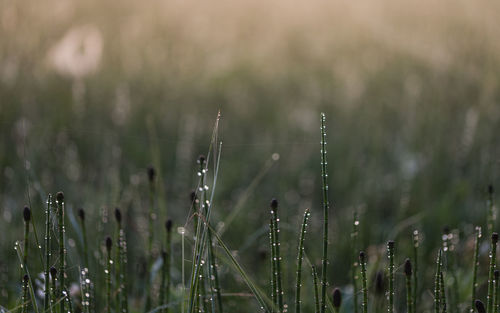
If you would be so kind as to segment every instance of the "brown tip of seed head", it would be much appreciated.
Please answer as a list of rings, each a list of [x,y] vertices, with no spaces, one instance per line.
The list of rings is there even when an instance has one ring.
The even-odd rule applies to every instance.
[[[450,231],[449,225],[448,227],[447,225],[443,227],[443,234],[447,235],[451,232]]]
[[[118,223],[121,223],[122,219],[122,216],[120,208],[115,208],[115,218]]]
[[[389,249],[393,249],[395,244],[396,243],[392,240],[389,240],[387,243]]]
[[[498,234],[499,233],[496,232],[492,233],[491,239],[493,244],[496,244],[498,241]]]
[[[153,182],[156,176],[156,171],[154,167],[152,166],[154,165],[149,165],[147,169],[148,178],[150,182]]]
[[[340,290],[339,288],[335,288],[333,292],[332,299],[333,297],[333,306],[336,308],[340,308],[342,299],[342,295]]]
[[[202,165],[205,163],[206,159],[204,155],[200,155],[198,158],[197,162]]]
[[[29,279],[29,277],[26,273],[23,277],[24,283],[28,283]]]
[[[111,251],[112,245],[112,240],[109,236],[107,237],[106,238],[106,248],[108,252]]]
[[[276,210],[278,207],[278,200],[274,198],[271,200],[270,207],[274,210]]]
[[[362,250],[359,254],[359,258],[360,262],[364,263],[366,258],[365,252],[363,251]]]
[[[494,188],[492,184],[491,183],[488,187],[488,192],[491,196],[494,192]]]
[[[171,219],[168,219],[165,224],[165,225],[167,232],[171,232],[172,227],[172,223],[173,224]]]
[[[31,218],[31,212],[29,207],[27,206],[25,206],[23,212],[23,217],[25,222],[29,222]]]
[[[475,302],[475,306],[478,313],[484,313],[486,312],[483,302],[480,300],[476,299]]]
[[[61,203],[62,202],[64,201],[64,193],[62,191],[58,191],[60,192],[57,192],[56,196],[56,200]]]
[[[407,258],[404,265],[404,271],[406,276],[411,276],[412,274],[412,266],[411,262],[409,258]]]
[[[85,212],[83,208],[79,208],[78,211],[78,216],[82,222],[85,220]]]
[[[494,276],[495,280],[498,280],[500,277],[500,271],[499,270],[495,270],[494,272]]]
[[[55,280],[57,273],[57,269],[55,267],[51,267],[50,270],[50,274],[53,280],[54,278]]]

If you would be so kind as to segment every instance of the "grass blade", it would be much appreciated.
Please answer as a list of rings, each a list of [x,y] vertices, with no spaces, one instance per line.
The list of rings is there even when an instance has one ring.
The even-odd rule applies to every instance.
[[[302,224],[299,236],[298,251],[297,261],[296,280],[296,292],[295,299],[296,313],[300,313],[301,309],[301,281],[302,265],[304,248],[304,244],[305,236],[308,220],[310,214],[309,209],[305,209],[304,215]]]

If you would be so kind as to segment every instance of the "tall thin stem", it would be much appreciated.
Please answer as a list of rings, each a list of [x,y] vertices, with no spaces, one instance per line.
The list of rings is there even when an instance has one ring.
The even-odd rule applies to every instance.
[[[418,283],[418,256],[419,238],[419,234],[418,230],[414,230],[413,233],[413,286],[413,305],[412,307],[415,312],[417,309],[417,305]]]
[[[359,255],[359,259],[361,267],[362,288],[363,295],[362,310],[363,313],[367,313],[368,311],[368,294],[367,283],[366,262],[366,255],[362,250]]]
[[[66,301],[63,299],[67,296],[65,289],[65,278],[66,274],[65,271],[66,263],[65,258],[66,254],[65,243],[65,210],[64,195],[62,192],[58,192],[56,196],[56,202],[58,214],[58,220],[59,242],[59,268],[58,275],[59,273],[60,294],[61,298],[60,305],[60,311],[61,313],[65,312],[65,305]]]
[[[296,278],[296,292],[295,299],[296,313],[300,313],[301,309],[301,287],[302,283],[301,281],[302,265],[304,249],[304,242],[307,225],[308,220],[310,213],[308,207],[304,213],[303,221],[302,224],[299,236],[298,251],[297,261]]]
[[[324,221],[323,230],[323,244],[322,267],[321,290],[321,307],[320,312],[325,313],[326,307],[326,299],[327,277],[328,253],[328,215],[329,211],[328,188],[327,160],[326,153],[327,155],[326,146],[326,117],[323,112],[321,115],[321,170],[322,174],[323,208]]]
[[[388,271],[389,275],[389,294],[388,313],[393,313],[394,311],[394,250],[395,242],[391,240],[387,244],[387,248],[389,263]]]
[[[487,313],[493,313],[493,309],[494,287],[494,272],[496,268],[496,254],[498,238],[498,233],[494,232],[491,236],[491,248],[489,257],[490,257],[489,273],[488,282],[488,288],[487,309]]]
[[[319,313],[320,311],[320,303],[319,294],[318,277],[317,273],[316,268],[315,266],[311,266],[312,273],[313,279],[314,294],[315,302],[315,313]]]
[[[480,239],[482,235],[480,226],[476,226],[475,231],[474,251],[473,262],[473,275],[472,284],[471,313],[475,312],[474,311],[476,297],[477,281],[477,276],[479,264],[479,253]]]
[[[50,303],[50,298],[51,294],[49,290],[50,290],[50,277],[49,279],[51,252],[51,243],[50,245],[51,237],[51,232],[50,234],[51,227],[51,223],[50,212],[52,204],[52,194],[48,194],[47,205],[45,213],[46,218],[45,225],[46,225],[45,232],[45,274],[44,272],[45,279],[45,283],[44,306],[44,310],[46,313],[49,312],[49,308],[51,308]]]
[[[436,269],[434,285],[434,305],[435,313],[440,313],[441,299],[441,287],[440,289],[442,262],[442,249],[439,249],[437,258],[436,263]]]
[[[106,284],[106,311],[107,313],[111,313],[111,267],[112,263],[111,254],[112,244],[112,240],[109,236],[106,239],[106,248],[107,252],[106,257],[105,274]]]
[[[279,313],[283,312],[284,308],[283,298],[282,277],[281,265],[280,246],[279,234],[280,230],[279,227],[278,206],[278,202],[275,198],[271,202],[271,211],[273,227],[275,242],[274,240],[273,245],[275,250],[276,266],[276,283],[278,311]]]
[[[407,258],[405,262],[404,267],[406,286],[406,295],[407,313],[414,313],[412,306],[413,306],[412,291],[412,266],[411,262],[409,258]]]
[[[351,249],[352,253],[351,268],[351,277],[353,288],[353,307],[354,313],[358,313],[358,273],[357,275],[358,267],[358,258],[356,254],[357,248],[357,243],[359,223],[358,216],[357,212],[353,212],[353,227],[351,235]]]

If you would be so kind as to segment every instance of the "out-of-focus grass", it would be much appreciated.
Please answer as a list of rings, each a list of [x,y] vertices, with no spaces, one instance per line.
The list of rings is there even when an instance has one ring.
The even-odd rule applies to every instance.
[[[223,236],[231,248],[249,244],[245,241],[266,224],[261,215],[273,195],[282,200],[283,251],[295,252],[296,234],[285,229],[297,228],[302,210],[310,206],[312,229],[320,229],[319,111],[326,111],[328,116],[330,188],[333,204],[330,233],[334,246],[332,279],[339,284],[346,283],[350,252],[347,245],[353,208],[361,209],[362,230],[359,237],[363,247],[395,239],[411,241],[410,229],[418,226],[425,235],[423,250],[429,252],[440,240],[440,229],[446,224],[473,233],[472,223],[485,223],[484,192],[488,183],[498,183],[500,114],[499,74],[500,70],[500,5],[494,1],[415,1],[375,0],[356,2],[316,0],[298,3],[286,1],[54,1],[1,1],[0,5],[0,229],[8,229],[0,241],[0,286],[0,303],[7,301],[7,290],[15,290],[17,283],[9,274],[16,266],[13,242],[22,235],[21,210],[30,195],[34,219],[42,221],[45,193],[65,190],[70,216],[80,205],[86,208],[91,219],[99,220],[99,209],[120,205],[137,216],[147,211],[145,166],[154,162],[161,177],[162,213],[183,224],[189,207],[189,193],[195,182],[195,158],[206,151],[213,120],[219,107],[222,111],[221,133],[224,145],[213,221],[226,217],[259,170],[274,152],[281,156],[244,205],[243,210]],[[267,282],[265,263],[249,251],[266,249],[267,236],[257,236],[242,263],[254,268],[259,283]],[[389,238],[394,225],[400,225],[413,215],[418,223]],[[131,231],[142,233],[147,229],[145,219],[137,217]],[[79,251],[77,234],[69,232],[74,243],[68,250]],[[292,286],[293,272],[284,277],[285,286]],[[319,249],[305,247],[312,257],[319,257]],[[138,263],[131,248],[130,267]],[[225,277],[226,284],[236,284],[231,278]],[[92,238],[94,245],[103,238]]]

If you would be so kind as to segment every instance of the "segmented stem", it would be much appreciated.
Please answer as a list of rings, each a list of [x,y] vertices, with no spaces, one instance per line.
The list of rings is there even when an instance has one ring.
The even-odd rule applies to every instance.
[[[500,276],[500,272],[499,270],[495,270],[494,275],[495,287],[494,296],[494,300],[493,313],[498,313],[499,305],[499,298]]]
[[[58,220],[59,242],[59,270],[58,272],[59,276],[60,292],[60,296],[64,298],[65,296],[65,275],[66,277],[65,268],[66,264],[65,257],[66,253],[65,244],[65,209],[64,196],[62,192],[58,192],[56,198],[56,202],[58,214]],[[63,313],[65,312],[65,302],[63,298],[60,302],[60,312]]]
[[[440,291],[441,301],[442,313],[446,313],[447,311],[446,291],[445,286],[444,280],[444,276],[443,271],[441,271],[439,277],[440,275]]]
[[[151,306],[150,285],[152,284],[151,279],[151,268],[153,263],[152,248],[154,236],[154,221],[156,217],[156,205],[155,196],[156,188],[155,184],[156,172],[153,166],[149,166],[147,170],[148,177],[149,183],[149,199],[148,222],[148,230],[147,253],[147,279],[146,277],[147,284],[145,290],[146,295],[145,308],[146,312],[150,310]]]
[[[297,261],[296,280],[296,293],[295,297],[296,299],[295,304],[297,313],[300,313],[301,309],[301,281],[302,265],[304,249],[304,242],[307,225],[308,220],[310,213],[308,207],[304,213],[303,221],[302,224],[299,236],[298,251]]]
[[[487,309],[487,313],[493,313],[493,308],[494,286],[494,273],[496,266],[496,254],[498,238],[498,235],[495,231],[491,236],[491,248],[489,257],[490,257],[489,273],[488,282],[488,288]]]
[[[50,280],[49,275],[50,269],[51,247],[50,248],[51,232],[50,234],[51,225],[50,212],[52,204],[52,194],[48,194],[47,205],[45,213],[46,218],[45,225],[46,226],[45,231],[45,274],[44,272],[45,279],[45,283],[44,306],[44,311],[49,313],[50,303],[50,298],[51,294],[49,290],[50,290]]]
[[[472,286],[471,313],[475,312],[474,311],[476,297],[477,281],[477,276],[479,264],[479,253],[480,239],[482,235],[480,226],[476,226],[475,231],[476,229],[475,236],[474,248],[473,265],[473,273]]]
[[[406,297],[407,313],[414,313],[414,311],[412,307],[413,306],[412,291],[412,265],[410,259],[406,259],[404,267],[405,274],[406,288]]]
[[[28,274],[25,274],[23,277],[23,285],[22,283],[23,288],[22,305],[22,312],[24,313],[28,313],[29,301],[28,294],[29,282],[29,278]]]
[[[111,268],[112,262],[111,253],[112,245],[112,241],[110,237],[106,237],[106,247],[107,251],[106,258],[105,277],[106,285],[106,311],[107,313],[111,313],[111,304],[112,306],[111,299]]]
[[[166,238],[165,249],[162,254],[163,260],[162,278],[160,290],[160,300],[159,305],[169,304],[170,298],[170,290],[171,278],[170,274],[171,270],[171,239],[172,221],[168,220],[166,223]],[[168,313],[170,311],[168,307],[167,309],[162,309],[162,312]]]
[[[487,208],[488,212],[487,218],[488,234],[492,234],[493,232],[496,221],[496,209],[494,203],[494,190],[492,185],[489,185],[488,190]]]
[[[273,219],[271,218],[270,217],[269,228],[270,247],[271,253],[271,300],[272,302],[271,313],[274,313],[275,307],[277,307],[277,298],[276,289],[277,291],[276,282],[277,271],[276,268],[276,258],[274,242],[275,242],[274,234]]]
[[[317,273],[316,268],[315,266],[311,266],[312,273],[313,279],[314,292],[315,304],[315,313],[319,313],[320,311],[320,303],[319,294],[318,277]]]
[[[357,243],[359,223],[358,216],[357,212],[353,212],[353,229],[351,235],[351,249],[352,253],[351,274],[351,278],[353,286],[353,303],[354,313],[358,313],[358,286],[357,282],[358,278],[357,274],[358,266],[358,259],[356,254],[357,248]]]
[[[367,313],[368,311],[368,294],[367,283],[366,262],[366,256],[365,254],[362,250],[359,255],[359,259],[361,267],[362,288],[363,298],[362,307],[362,311],[363,313]]]
[[[440,283],[441,277],[440,279],[441,274],[442,264],[442,249],[439,249],[436,264],[436,270],[434,286],[434,301],[435,313],[440,313],[441,297],[441,292]]]
[[[323,244],[322,267],[321,290],[321,305],[320,312],[325,313],[326,307],[326,299],[327,277],[328,253],[328,213],[329,209],[328,190],[327,158],[326,155],[327,154],[326,147],[326,117],[324,113],[321,113],[321,170],[322,174],[323,208],[324,219],[323,232]]]
[[[278,204],[277,200],[273,199],[271,203],[271,211],[273,227],[274,235],[274,240],[273,245],[275,250],[276,266],[276,289],[277,295],[276,295],[278,307],[278,311],[279,313],[283,312],[284,308],[283,297],[282,281],[281,264],[280,248],[279,231],[280,233],[279,224],[279,219],[277,210],[278,208]]]
[[[413,271],[413,300],[413,304],[412,308],[416,313],[417,305],[418,281],[418,256],[419,238],[419,234],[418,230],[414,230],[413,233],[413,267],[412,265]]]
[[[388,300],[389,298],[388,309],[388,313],[393,313],[394,311],[394,248],[395,244],[392,240],[387,243],[387,248],[389,263],[388,271],[389,275],[389,293]]]

